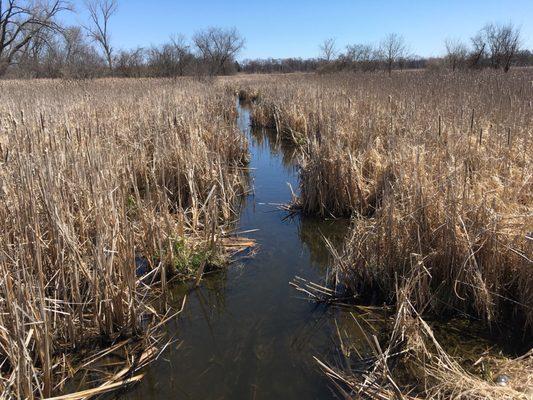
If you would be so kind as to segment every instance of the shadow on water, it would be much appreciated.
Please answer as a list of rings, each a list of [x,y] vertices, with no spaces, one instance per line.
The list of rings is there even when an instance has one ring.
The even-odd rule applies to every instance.
[[[169,333],[177,339],[176,343],[163,354],[162,358],[148,369],[144,381],[124,397],[136,399],[316,399],[333,398],[328,382],[316,366],[312,355],[326,354],[334,348],[332,341],[335,327],[332,321],[333,311],[306,301],[288,284],[296,275],[319,282],[325,274],[328,256],[322,234],[333,242],[340,242],[348,227],[347,221],[329,221],[297,216],[285,218],[286,214],[278,209],[279,205],[291,201],[291,191],[288,184],[297,191],[296,151],[286,144],[277,142],[275,134],[267,131],[251,131],[249,109],[239,106],[238,126],[249,137],[250,145],[253,191],[246,200],[240,216],[239,230],[258,229],[246,235],[255,238],[260,248],[255,256],[230,266],[227,270],[205,277],[199,289],[190,294],[185,309],[175,321],[168,325]],[[172,294],[176,304],[180,304],[184,291],[178,287]]]

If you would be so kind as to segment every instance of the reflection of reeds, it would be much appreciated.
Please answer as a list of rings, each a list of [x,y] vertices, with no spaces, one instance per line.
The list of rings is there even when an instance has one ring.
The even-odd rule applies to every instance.
[[[300,153],[297,147],[293,143],[281,140],[274,130],[263,128],[254,128],[252,131],[252,137],[258,146],[266,146],[272,155],[280,155],[281,157],[282,164],[287,170],[291,170],[297,168],[298,157]]]
[[[349,224],[347,220],[329,220],[325,221],[321,219],[310,216],[302,216],[298,220],[298,233],[300,241],[306,245],[310,254],[310,259],[312,262],[324,267],[324,268],[332,262],[332,256],[326,245],[327,244],[336,248],[341,246],[345,237],[348,232]]]
[[[149,304],[172,275],[190,276],[218,261],[220,238],[226,221],[234,217],[237,199],[247,188],[242,167],[247,161],[246,140],[235,127],[234,98],[221,89],[192,81],[136,80],[104,80],[92,82],[4,82],[0,84],[0,220],[1,224],[0,251],[0,355],[2,366],[0,389],[6,397],[47,397],[62,390],[66,380],[82,365],[80,372],[94,367],[84,361],[101,349],[107,349],[118,341],[125,343],[126,369],[116,380],[104,375],[111,385],[153,358],[150,328],[145,326],[157,312]],[[136,269],[136,258],[149,266],[148,276],[141,280]],[[154,328],[160,321],[160,317],[152,319]],[[136,361],[135,368],[130,369],[129,361]],[[155,276],[158,284],[148,286]]]

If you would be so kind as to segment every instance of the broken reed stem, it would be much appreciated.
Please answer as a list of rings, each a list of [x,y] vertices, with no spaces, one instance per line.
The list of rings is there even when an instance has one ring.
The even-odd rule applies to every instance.
[[[381,341],[377,339],[376,335],[366,329],[376,324],[376,319],[380,319],[379,314],[367,316],[355,308],[351,311],[355,341],[349,339],[350,326],[343,324],[344,338],[336,323],[339,347],[337,353],[342,357],[336,361],[336,366],[326,364],[315,357],[321,369],[334,383],[338,391],[347,399],[357,398],[368,399],[453,399],[468,400],[529,399],[533,388],[533,349],[516,358],[503,357],[497,350],[487,350],[486,344],[482,344],[482,350],[471,362],[467,362],[468,356],[454,352],[453,357],[443,348],[431,326],[425,321],[417,310],[417,288],[428,273],[420,262],[409,274],[398,282],[396,308],[395,316],[391,319],[380,317],[388,323],[380,331]],[[502,385],[497,383],[497,376],[507,376],[508,382]],[[483,363],[480,371],[476,371],[478,363]],[[446,331],[452,325],[446,324]],[[363,320],[364,324],[359,323],[358,319]],[[373,320],[372,325],[366,318]]]

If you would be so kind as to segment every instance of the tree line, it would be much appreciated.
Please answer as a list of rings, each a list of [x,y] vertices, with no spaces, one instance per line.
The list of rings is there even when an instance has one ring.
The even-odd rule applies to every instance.
[[[346,46],[345,52],[336,51],[334,39],[327,39],[319,46],[320,54],[317,70],[321,71],[342,70],[374,71],[379,70],[386,70],[389,74],[395,69],[438,68],[447,68],[451,70],[492,68],[502,70],[506,72],[513,66],[528,66],[533,65],[533,52],[521,48],[521,39],[520,30],[511,23],[505,24],[488,23],[471,38],[469,43],[465,43],[457,39],[446,39],[445,44],[446,53],[443,57],[425,58],[419,57],[410,53],[409,48],[402,36],[394,33],[387,35],[378,45],[366,44],[355,44]]]
[[[181,35],[172,35],[166,43],[146,48],[137,48],[129,50],[116,50],[112,38],[112,21],[118,10],[118,0],[85,0],[84,4],[88,17],[86,24],[79,26],[62,26],[59,21],[61,15],[75,11],[70,2],[63,0],[0,0],[0,76],[31,78],[57,77],[70,78],[87,78],[103,76],[141,77],[139,76],[170,77],[188,75],[215,75],[235,73],[239,68],[235,58],[244,46],[244,39],[235,28],[210,27],[195,33],[189,42]]]
[[[445,44],[445,54],[441,57],[424,58],[413,54],[409,51],[409,47],[401,35],[392,33],[383,38],[377,45],[361,43],[347,45],[343,52],[339,51],[333,38],[329,38],[319,45],[320,55],[313,59],[279,59],[245,60],[240,67],[242,71],[250,73],[316,72],[353,71],[369,72],[383,70],[391,74],[394,69],[418,69],[422,68],[460,70],[489,68],[500,69],[506,72],[513,66],[533,66],[533,52],[522,48],[520,30],[511,23],[505,24],[488,23],[471,38],[469,43],[465,43],[457,39],[446,39]]]
[[[112,31],[113,19],[118,10],[117,0],[85,0],[84,5],[88,16],[86,23],[79,26],[64,26],[59,22],[62,14],[76,12],[68,0],[0,0],[0,76],[24,78],[88,78],[104,76],[137,77],[174,77],[188,75],[200,76],[230,74],[237,72],[254,73],[326,72],[347,70],[366,72],[384,70],[390,74],[394,69],[447,68],[454,70],[492,68],[507,71],[513,66],[524,66],[533,65],[533,53],[521,47],[520,30],[512,24],[486,24],[466,43],[456,39],[448,39],[445,43],[446,55],[436,58],[424,58],[413,55],[403,37],[394,33],[387,35],[377,45],[360,43],[346,46],[343,52],[338,50],[334,38],[327,39],[319,46],[320,54],[315,58],[256,59],[237,62],[237,56],[244,46],[245,40],[235,28],[210,27],[195,33],[189,40],[181,34],[173,35],[164,43],[146,48],[139,47],[127,50],[116,50],[113,40]]]

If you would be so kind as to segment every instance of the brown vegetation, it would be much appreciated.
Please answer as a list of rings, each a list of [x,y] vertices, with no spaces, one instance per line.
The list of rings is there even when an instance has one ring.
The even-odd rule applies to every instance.
[[[1,370],[0,390],[5,397],[46,397],[61,391],[68,379],[88,370],[94,371],[102,356],[121,348],[120,368],[103,377],[109,388],[155,356],[153,330],[161,321],[160,313],[151,300],[164,290],[169,278],[195,276],[211,265],[220,264],[222,239],[229,227],[238,198],[246,189],[246,177],[242,168],[248,160],[246,140],[235,126],[235,99],[221,88],[192,81],[142,80],[105,80],[73,83],[56,81],[2,82],[0,90],[0,356]]]
[[[483,320],[489,326],[498,325],[530,335],[533,330],[533,278],[532,273],[533,192],[531,147],[533,90],[530,70],[511,73],[448,74],[414,73],[333,76],[267,77],[243,82],[240,88],[255,97],[254,124],[276,127],[280,136],[301,147],[300,198],[297,205],[303,212],[329,216],[353,216],[352,229],[345,241],[344,250],[336,254],[331,276],[337,291],[343,288],[360,298],[386,301],[401,306],[397,299],[409,281],[409,320],[416,320],[419,316],[464,313]],[[429,386],[425,396],[439,398],[459,394],[453,386],[462,373],[454,364],[440,363],[446,358],[437,351],[438,368],[429,361],[425,366],[439,381]],[[457,398],[510,398],[488,390]],[[407,322],[401,321],[403,341]],[[429,393],[440,385],[444,390]],[[426,331],[426,340],[433,340]]]
[[[266,78],[265,83],[247,83],[259,98],[254,107],[254,123],[275,127],[283,137],[302,146],[300,205],[304,212],[325,215],[353,215],[355,220],[352,234],[336,267],[337,278],[357,293],[369,285],[380,290],[390,299],[394,297],[395,277],[405,275],[416,263],[424,263],[434,276],[420,293],[427,300],[433,296],[434,309],[453,307],[472,308],[489,322],[504,314],[518,318],[524,327],[531,327],[533,321],[531,276],[529,269],[531,264],[532,194],[530,143],[532,129],[530,72],[519,72],[509,75],[489,73],[473,75],[438,75],[419,73],[402,73],[389,78],[382,75],[285,78]]]
[[[473,400],[530,399],[533,392],[533,349],[518,357],[510,358],[503,356],[482,341],[476,348],[469,348],[465,342],[460,353],[451,355],[449,346],[422,317],[416,309],[418,283],[428,274],[420,265],[403,282],[397,293],[395,318],[388,322],[371,307],[359,307],[350,314],[352,326],[339,330],[339,352],[345,360],[337,366],[332,367],[317,359],[320,366],[346,400],[355,398],[378,400],[401,399],[405,400],[444,399]],[[366,343],[350,342],[348,329],[359,333],[366,339]],[[381,338],[384,333],[366,328],[376,326],[376,317],[384,323],[385,339]],[[463,343],[466,332],[458,339]],[[448,329],[454,326],[446,324],[443,328]],[[350,365],[358,366],[358,370],[351,369]],[[367,321],[371,318],[373,323]]]

